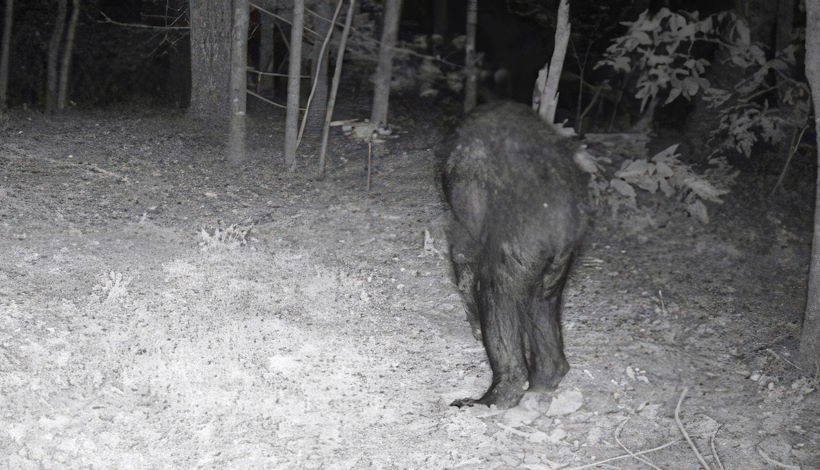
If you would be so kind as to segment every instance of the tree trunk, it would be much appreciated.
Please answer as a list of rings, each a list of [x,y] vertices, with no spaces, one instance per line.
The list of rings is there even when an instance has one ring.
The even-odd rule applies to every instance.
[[[315,96],[319,84],[315,79],[311,86],[311,90],[309,94],[305,108],[305,114],[303,117],[299,130],[297,140],[297,148],[301,143],[310,111],[314,106],[313,104]],[[334,28],[327,28],[318,54],[320,62],[327,53],[329,44]],[[335,24],[342,5],[342,1],[338,1],[336,9],[331,21],[332,24]],[[325,101],[322,105],[326,110],[326,95],[327,91],[325,87],[324,91],[325,97]],[[317,73],[313,73],[313,77],[316,77]],[[327,82],[325,77],[324,82],[325,86]]]
[[[191,98],[189,113],[191,117],[211,121],[219,127],[219,133],[224,132],[230,113],[229,93],[231,64],[231,32],[232,18],[231,1],[211,1],[189,0],[190,28],[191,72]]]
[[[230,92],[231,113],[229,142],[228,149],[228,158],[233,164],[245,160],[246,114],[247,76],[247,42],[249,19],[249,0],[233,0],[234,6],[232,37]]]
[[[62,63],[60,69],[59,79],[57,108],[61,111],[67,107],[68,93],[71,65],[76,27],[79,15],[80,5],[80,0],[72,0],[72,11],[67,30],[65,44],[63,50]]]
[[[807,20],[806,25],[806,47],[805,62],[806,74],[812,93],[817,144],[816,150],[818,154],[818,171],[815,201],[814,230],[810,270],[809,274],[807,302],[803,323],[800,344],[800,351],[802,362],[808,366],[807,372],[810,376],[816,373],[820,364],[820,111],[820,2],[814,1],[806,1]]]
[[[293,17],[291,29],[291,40],[289,57],[287,107],[285,137],[285,159],[287,167],[291,170],[295,167],[298,130],[298,124],[300,97],[301,61],[302,38],[304,17],[304,0],[293,0]]]
[[[190,104],[191,68],[189,44],[184,41],[176,41],[172,46],[168,48],[169,58],[169,66],[167,70],[166,80],[168,84],[169,96],[171,103],[178,108],[188,108]],[[176,15],[180,14],[188,9],[188,0],[167,0],[167,8]],[[174,18],[168,17],[165,22]]]
[[[275,23],[273,18],[267,14],[260,14],[260,32],[259,55],[259,69],[264,72],[272,72],[274,65],[274,45]],[[264,93],[269,91],[273,91],[273,77],[260,75],[257,86],[257,93]]]
[[[6,0],[5,8],[3,32],[2,38],[0,41],[0,111],[5,110],[7,105],[8,71],[9,58],[11,38],[11,32],[13,21],[13,0]]]
[[[322,53],[323,41],[330,28],[329,20],[332,14],[332,10],[328,0],[316,0],[316,11],[323,19],[314,17],[314,30],[319,34],[313,45],[312,55],[311,80],[315,89],[308,112],[306,128],[309,134],[315,136],[320,135],[327,108],[328,88],[328,66],[329,48]]]
[[[374,95],[370,120],[371,124],[377,127],[386,127],[388,120],[388,109],[392,67],[393,50],[395,46],[398,34],[402,0],[385,0],[384,23],[379,53],[377,70],[374,79]]]
[[[477,105],[478,78],[475,49],[476,45],[477,5],[477,0],[468,0],[467,4],[465,61],[466,73],[464,110],[465,114],[471,111]]]
[[[557,110],[558,92],[558,88],[563,67],[563,64],[571,29],[569,21],[569,7],[568,0],[561,0],[559,6],[557,15],[554,48],[551,60],[549,64],[545,82],[545,86],[542,92],[540,101],[539,114],[543,120],[550,124],[554,123],[556,108]]]
[[[447,34],[448,26],[448,0],[433,0],[434,5],[433,18],[433,33],[443,37]]]
[[[55,24],[49,44],[47,63],[47,79],[46,102],[45,111],[47,115],[52,115],[57,111],[58,88],[58,66],[60,46],[65,26],[67,10],[67,0],[57,0],[58,12]]]
[[[327,145],[329,133],[329,129],[334,109],[338,87],[340,80],[346,44],[355,10],[356,4],[356,0],[350,0],[344,27],[339,43],[329,100],[323,128],[319,164],[319,177],[323,177],[325,169]]]
[[[794,9],[795,7],[794,0],[778,0],[778,5],[776,24],[775,49],[776,51],[780,51],[790,44],[792,39],[792,34],[794,22]]]

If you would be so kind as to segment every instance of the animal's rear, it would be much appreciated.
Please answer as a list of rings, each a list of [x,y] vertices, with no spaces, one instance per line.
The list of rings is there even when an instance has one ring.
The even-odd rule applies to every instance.
[[[511,103],[497,103],[479,108],[457,129],[444,170],[443,178],[445,194],[454,214],[450,235],[450,251],[456,279],[475,327],[479,326],[493,371],[493,386],[478,402],[503,406],[515,406],[526,387],[543,389],[555,387],[568,368],[563,355],[560,332],[560,298],[572,255],[580,237],[583,224],[581,208],[585,187],[582,177],[572,158],[576,147],[571,141],[557,135],[527,106]],[[473,400],[464,400],[455,404],[471,404]]]

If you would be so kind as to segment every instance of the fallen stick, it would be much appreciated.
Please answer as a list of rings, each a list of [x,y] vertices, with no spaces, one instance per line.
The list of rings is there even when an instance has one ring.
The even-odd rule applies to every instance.
[[[674,412],[675,420],[679,429],[683,435],[690,447],[692,449],[701,465],[707,470],[713,470],[709,464],[705,460],[686,431],[679,417],[680,407],[689,388],[684,387]]]
[[[623,428],[629,420],[629,416],[617,427],[615,434],[615,440],[617,444],[631,456],[635,459],[647,465],[656,470],[662,470],[655,465],[649,460],[645,458],[639,456],[634,453],[628,448],[620,441],[619,436]]]
[[[498,426],[502,429],[510,433],[521,437],[528,438],[529,438],[530,434],[523,431],[518,430],[510,426],[506,425],[502,423],[497,423]]]
[[[719,470],[725,470],[723,465],[716,450],[715,441],[716,435],[720,428],[720,425],[712,434],[710,438],[710,445],[712,453],[713,458],[714,458]]]
[[[759,445],[756,448],[759,455],[768,463],[773,466],[780,468],[791,470],[801,470],[799,466],[785,464],[775,460],[768,456],[762,449]]]
[[[633,453],[634,454],[626,454],[610,458],[589,464],[571,468],[566,470],[580,470],[597,467],[611,462],[624,459],[647,454],[661,450],[681,442],[684,440],[679,439],[678,440],[667,442],[667,443],[657,447]]]

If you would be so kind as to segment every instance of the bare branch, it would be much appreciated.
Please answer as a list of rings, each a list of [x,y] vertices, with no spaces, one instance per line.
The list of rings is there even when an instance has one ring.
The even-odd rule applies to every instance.
[[[143,29],[160,30],[188,30],[191,28],[188,26],[160,26],[148,25],[132,23],[126,23],[113,20],[104,13],[103,11],[99,10],[100,15],[106,20],[104,21],[97,21],[100,23],[106,23],[124,27]]]

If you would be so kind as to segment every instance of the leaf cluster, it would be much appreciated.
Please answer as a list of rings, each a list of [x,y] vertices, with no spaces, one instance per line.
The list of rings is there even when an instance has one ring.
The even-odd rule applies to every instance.
[[[788,46],[769,60],[763,46],[752,41],[750,28],[744,20],[731,12],[723,12],[701,18],[697,12],[674,12],[664,8],[654,14],[644,11],[634,22],[622,22],[628,29],[623,35],[615,38],[597,67],[608,66],[619,72],[637,77],[635,98],[641,101],[641,111],[652,100],[665,94],[665,105],[681,97],[689,99],[699,94],[719,116],[719,126],[710,133],[710,144],[716,148],[711,157],[733,151],[748,157],[757,143],[777,144],[784,141],[789,131],[804,125],[810,113],[809,90],[796,65],[797,46]],[[693,56],[693,48],[698,42],[711,44],[721,49],[729,64],[742,70],[741,79],[729,89],[715,87],[704,76],[711,64],[706,58]]]
[[[636,187],[653,195],[659,191],[669,198],[675,198],[681,202],[688,213],[704,224],[709,222],[708,211],[703,201],[722,203],[721,197],[729,192],[727,188],[737,174],[719,160],[712,162],[714,166],[708,171],[702,174],[697,173],[690,165],[680,161],[677,151],[678,144],[674,144],[659,152],[650,158],[627,159],[622,162],[619,169],[614,172],[608,180],[603,173],[594,173],[590,183],[594,199],[605,202],[614,207],[623,204],[633,208],[638,208]]]
[[[681,96],[689,99],[700,91],[710,87],[709,81],[703,76],[709,64],[709,60],[692,57],[692,48],[698,41],[715,42],[719,40],[715,28],[715,19],[712,15],[700,20],[698,12],[672,12],[667,8],[663,8],[652,15],[648,10],[641,13],[638,19],[632,22],[621,22],[627,29],[625,34],[614,39],[612,44],[608,47],[603,59],[595,67],[610,66],[616,71],[637,75],[637,90],[635,97],[641,101],[641,109],[644,109],[649,101],[662,92],[667,92],[666,104]]]

